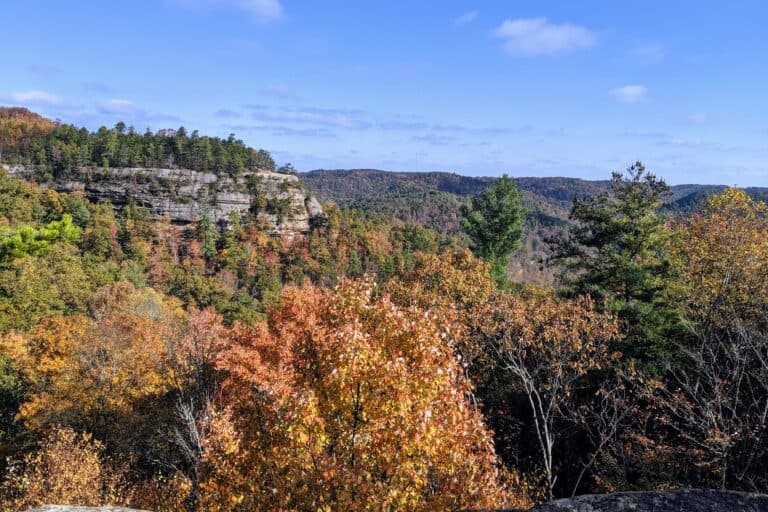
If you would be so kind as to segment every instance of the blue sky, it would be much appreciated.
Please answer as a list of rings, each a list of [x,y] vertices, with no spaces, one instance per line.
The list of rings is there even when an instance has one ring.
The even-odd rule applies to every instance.
[[[114,1],[6,0],[1,2],[3,79],[0,85],[0,104],[23,105],[48,116],[94,128],[123,120],[139,129],[181,126],[223,136],[233,132],[249,144],[270,150],[279,163],[292,162],[298,169],[367,167],[394,170],[450,170],[469,175],[566,176],[601,179],[639,159],[671,183],[720,183],[743,186],[768,184],[768,1],[737,1],[473,1],[174,0]]]

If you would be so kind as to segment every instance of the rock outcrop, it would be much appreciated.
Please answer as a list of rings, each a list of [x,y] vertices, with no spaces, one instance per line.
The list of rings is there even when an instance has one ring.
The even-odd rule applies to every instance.
[[[311,219],[323,213],[318,201],[309,195],[297,176],[262,170],[248,170],[233,176],[183,169],[145,168],[90,168],[81,170],[74,179],[50,179],[27,167],[2,165],[10,175],[26,179],[37,179],[41,186],[64,192],[82,191],[90,200],[97,202],[107,201],[120,210],[130,203],[145,208],[156,218],[167,216],[173,224],[182,226],[197,222],[207,212],[216,223],[226,222],[232,212],[239,214],[250,212],[260,218],[274,235],[289,236],[308,231]]]
[[[114,507],[110,506],[100,507],[86,507],[63,505],[46,505],[27,511],[30,512],[148,512],[142,510],[130,509],[122,507]]]
[[[530,512],[768,512],[768,495],[742,492],[710,490],[683,489],[657,492],[623,492],[600,495],[583,495],[577,497],[557,500],[535,507]],[[510,512],[523,512],[521,511],[506,511]]]
[[[624,492],[600,495],[585,495],[572,498],[556,500],[534,508],[528,512],[768,512],[768,495],[742,492],[709,490],[675,490],[658,492]],[[27,511],[29,512],[148,512],[118,507],[85,507],[54,505],[47,505]],[[522,511],[505,511],[509,512],[524,512]]]

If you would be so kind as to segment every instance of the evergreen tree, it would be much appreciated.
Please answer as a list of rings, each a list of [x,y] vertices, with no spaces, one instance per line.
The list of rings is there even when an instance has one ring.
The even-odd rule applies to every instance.
[[[490,263],[492,276],[498,285],[503,286],[507,283],[506,269],[509,255],[520,246],[526,210],[521,203],[521,194],[513,180],[505,174],[479,196],[472,199],[471,207],[463,207],[461,225],[473,242],[473,252]]]
[[[650,362],[656,357],[664,344],[665,333],[673,324],[674,311],[665,302],[665,293],[670,281],[671,267],[667,252],[668,231],[658,209],[670,192],[667,183],[646,171],[642,163],[636,162],[624,174],[614,171],[608,191],[592,197],[574,200],[570,216],[577,226],[556,241],[557,253],[553,261],[564,265],[562,279],[567,295],[589,295],[602,304],[604,308],[617,314],[628,326],[626,349],[629,355]]]
[[[200,221],[198,227],[198,233],[203,257],[208,260],[216,256],[217,252],[218,231],[214,222],[210,205],[205,204],[202,209]]]

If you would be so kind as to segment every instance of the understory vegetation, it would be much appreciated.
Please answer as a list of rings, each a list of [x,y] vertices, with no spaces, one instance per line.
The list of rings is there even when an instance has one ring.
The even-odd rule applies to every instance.
[[[233,214],[226,225],[204,224],[183,229],[131,205],[122,210],[0,174],[0,509],[17,512],[45,503],[86,505],[121,504],[155,511],[352,510],[450,510],[527,507],[547,499],[585,493],[698,486],[768,492],[768,206],[736,188],[720,189],[689,212],[673,216],[663,210],[671,189],[638,162],[594,191],[571,202],[569,222],[550,232],[545,270],[557,279],[546,287],[519,280],[507,267],[528,228],[525,202],[514,181],[505,176],[476,191],[455,215],[464,232],[459,236],[359,209],[327,205],[308,232],[289,239],[270,236],[255,218]],[[176,134],[137,135],[120,127],[91,133],[28,116],[8,115],[0,120],[4,163],[31,161],[53,175],[86,165],[164,165],[169,156],[133,163],[148,147],[131,141],[191,145],[172,162],[214,172],[262,166],[272,158],[235,142]],[[101,135],[119,141],[117,153],[96,151]],[[211,143],[213,160],[188,155]],[[74,159],[54,156],[63,143]]]

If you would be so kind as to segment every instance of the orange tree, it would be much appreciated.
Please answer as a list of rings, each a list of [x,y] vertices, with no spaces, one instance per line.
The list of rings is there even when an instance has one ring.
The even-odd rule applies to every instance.
[[[435,316],[415,307],[398,307],[387,298],[375,299],[371,281],[345,282],[333,292],[310,286],[285,289],[280,307],[269,312],[268,323],[251,327],[237,326],[231,331],[229,347],[221,351],[218,366],[229,375],[223,386],[223,400],[229,407],[210,418],[210,433],[204,441],[205,465],[200,483],[200,506],[206,510],[446,510],[525,504],[525,500],[504,490],[502,475],[482,416],[469,399],[472,388],[454,354],[454,324],[449,318]]]

